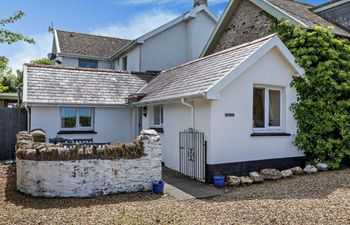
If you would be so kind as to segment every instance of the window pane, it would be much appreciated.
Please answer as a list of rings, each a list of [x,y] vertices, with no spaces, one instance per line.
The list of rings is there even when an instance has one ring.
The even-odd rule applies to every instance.
[[[161,110],[160,106],[156,106],[155,108],[154,106],[154,125],[158,125],[162,124],[159,122],[161,121],[160,114],[160,110]]]
[[[280,125],[280,119],[281,111],[280,113],[281,105],[280,106],[281,98],[281,92],[278,90],[270,90],[269,93],[269,103],[270,101],[269,110],[269,126],[275,127],[279,127]]]
[[[80,108],[79,111],[79,119],[80,127],[91,127],[92,121],[92,109],[88,108]]]
[[[127,57],[123,57],[125,58],[122,58],[122,70],[126,71],[127,69]]]
[[[61,111],[61,127],[64,128],[75,128],[76,126],[76,109],[74,108],[62,108]]]
[[[88,60],[84,60],[80,59],[79,62],[79,67],[86,68],[98,68],[98,61]]]
[[[263,88],[254,88],[253,99],[253,128],[264,128],[265,126],[264,113],[265,115],[265,89]]]
[[[163,107],[160,107],[160,113],[161,123],[162,125],[164,121],[163,114]]]

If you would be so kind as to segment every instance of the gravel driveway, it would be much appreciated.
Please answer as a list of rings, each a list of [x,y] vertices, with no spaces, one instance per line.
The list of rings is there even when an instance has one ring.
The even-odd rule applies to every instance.
[[[12,171],[7,174],[9,166],[0,166],[0,216],[0,224],[141,224],[350,224],[350,170],[320,173],[315,175],[299,176],[294,178],[245,187],[235,188],[230,192],[219,197],[203,200],[195,200],[179,201],[169,196],[160,197],[150,193],[125,194],[88,199],[44,199],[28,197],[15,191],[15,179]]]

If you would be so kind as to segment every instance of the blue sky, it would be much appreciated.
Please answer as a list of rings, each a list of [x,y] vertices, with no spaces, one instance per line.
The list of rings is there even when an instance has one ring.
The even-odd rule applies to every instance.
[[[52,21],[55,28],[73,31],[105,35],[110,36],[117,36],[125,38],[135,38],[163,24],[188,11],[192,8],[193,0],[62,0],[58,1],[46,0],[2,0],[0,11],[0,19],[7,17],[19,10],[25,11],[26,15],[21,21],[7,27],[13,31],[18,31],[32,37],[36,40],[36,44],[32,45],[21,43],[17,43],[8,47],[6,44],[0,45],[0,55],[4,55],[10,59],[10,66],[16,69],[21,68],[22,64],[31,60],[44,57],[50,52],[52,43],[52,36],[48,31],[48,27]],[[227,4],[228,0],[209,0],[209,7],[218,17]],[[304,1],[313,4],[321,4],[327,0],[306,0]]]

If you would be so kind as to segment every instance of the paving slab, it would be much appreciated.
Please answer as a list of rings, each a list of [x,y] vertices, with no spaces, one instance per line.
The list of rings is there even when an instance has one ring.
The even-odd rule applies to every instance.
[[[182,200],[191,199],[198,198],[196,199],[212,197],[224,194],[224,189],[218,188],[212,185],[209,185],[199,181],[193,179],[168,168],[163,167],[163,179],[166,183],[164,192],[176,198]]]

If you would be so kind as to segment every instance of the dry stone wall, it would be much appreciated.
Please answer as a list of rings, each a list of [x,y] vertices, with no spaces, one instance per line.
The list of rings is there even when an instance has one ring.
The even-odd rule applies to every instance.
[[[152,183],[161,180],[161,146],[159,137],[156,132],[151,130],[142,132],[138,139],[143,144],[144,156],[134,159],[119,159],[115,160],[97,159],[54,161],[47,161],[33,160],[17,159],[17,189],[21,192],[34,196],[41,197],[87,197],[113,194],[123,192],[129,192],[148,191],[152,189]]]
[[[265,12],[256,6],[248,0],[242,0],[235,12],[231,20],[218,42],[214,52],[218,52],[231,47],[235,46],[252,41],[265,36],[269,34],[270,29],[273,24],[273,18]]]

